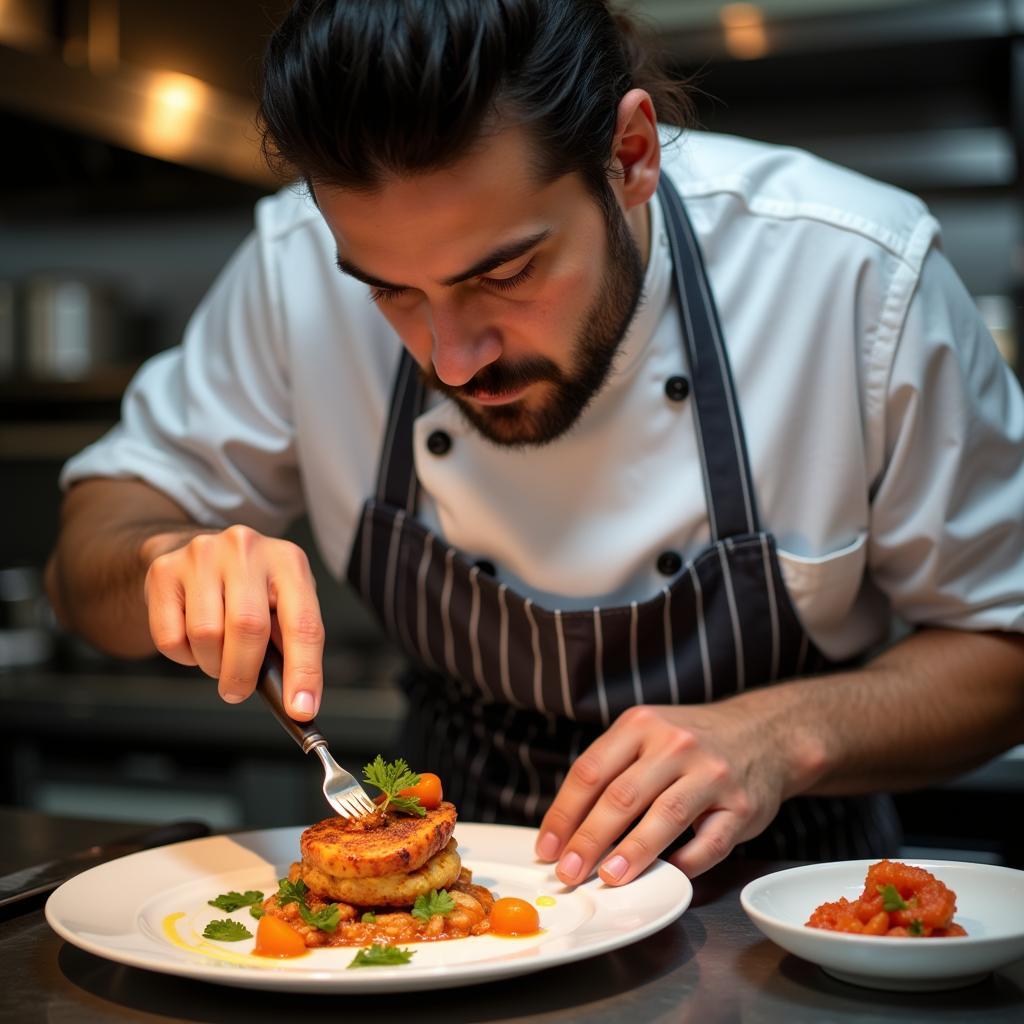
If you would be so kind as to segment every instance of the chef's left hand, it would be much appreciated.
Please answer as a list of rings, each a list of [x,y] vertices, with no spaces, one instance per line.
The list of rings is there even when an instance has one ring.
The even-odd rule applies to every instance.
[[[773,820],[782,800],[792,794],[792,771],[786,757],[787,743],[739,698],[719,703],[692,706],[638,706],[628,709],[576,759],[541,825],[536,855],[544,862],[558,859],[557,876],[568,885],[584,881],[599,864],[599,877],[608,884],[623,885],[639,875],[668,845],[692,825],[696,835],[667,859],[692,878],[724,859],[738,843],[758,835]],[[639,821],[628,835],[623,834],[638,817]]]

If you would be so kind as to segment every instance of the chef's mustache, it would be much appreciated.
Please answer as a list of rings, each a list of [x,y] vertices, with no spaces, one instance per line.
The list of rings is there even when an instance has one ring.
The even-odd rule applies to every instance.
[[[453,386],[441,381],[432,365],[421,369],[421,375],[426,386],[454,398],[471,398],[477,394],[498,394],[517,390],[539,381],[561,382],[563,375],[555,363],[543,357],[532,357],[512,363],[495,362],[483,368],[463,385]]]

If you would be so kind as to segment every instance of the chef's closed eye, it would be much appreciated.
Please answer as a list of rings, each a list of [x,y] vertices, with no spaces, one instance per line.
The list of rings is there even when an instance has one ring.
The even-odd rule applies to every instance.
[[[513,291],[534,277],[536,258],[532,257],[522,268],[506,277],[492,275],[480,277],[479,283],[503,292]]]
[[[519,288],[532,278],[535,272],[535,258],[531,258],[518,270],[504,277],[497,274],[483,275],[474,279],[474,283],[480,286],[500,292],[512,292]],[[416,291],[412,289],[400,287],[371,287],[370,299],[377,304],[386,304]]]
[[[394,301],[400,297],[407,295],[412,290],[404,288],[376,287],[370,286],[370,297],[371,301],[379,305]]]

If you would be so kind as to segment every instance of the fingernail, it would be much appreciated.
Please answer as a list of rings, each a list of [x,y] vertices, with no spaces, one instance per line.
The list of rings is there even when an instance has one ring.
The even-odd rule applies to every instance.
[[[623,876],[628,868],[628,863],[625,858],[620,855],[615,855],[606,861],[601,867],[601,873],[617,881]]]
[[[547,861],[552,861],[558,856],[560,842],[557,835],[551,832],[546,832],[541,835],[536,847],[536,854],[539,859]]]
[[[235,704],[243,702],[246,699],[246,695],[230,692],[225,692],[220,695],[224,701],[231,704]]]
[[[579,854],[573,851],[565,855],[560,862],[557,869],[559,875],[568,880],[575,880],[581,869],[582,865],[582,860]]]
[[[308,691],[299,691],[293,696],[292,703],[292,711],[301,714],[313,714],[315,705],[313,694]]]

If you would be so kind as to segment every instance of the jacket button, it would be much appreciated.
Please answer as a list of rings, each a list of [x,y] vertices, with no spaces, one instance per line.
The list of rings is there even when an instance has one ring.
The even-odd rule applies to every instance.
[[[493,577],[496,577],[496,567],[492,561],[485,559],[480,559],[475,564],[480,573]]]
[[[665,576],[672,576],[679,572],[682,566],[682,560],[680,555],[674,551],[669,550],[660,554],[656,563],[658,571]]]
[[[440,430],[436,430],[429,434],[426,441],[426,445],[429,452],[437,456],[443,456],[451,449],[452,443],[450,435],[444,431]]]
[[[665,393],[670,400],[677,402],[684,401],[688,396],[690,389],[689,381],[683,376],[675,375],[668,378],[665,383]]]

